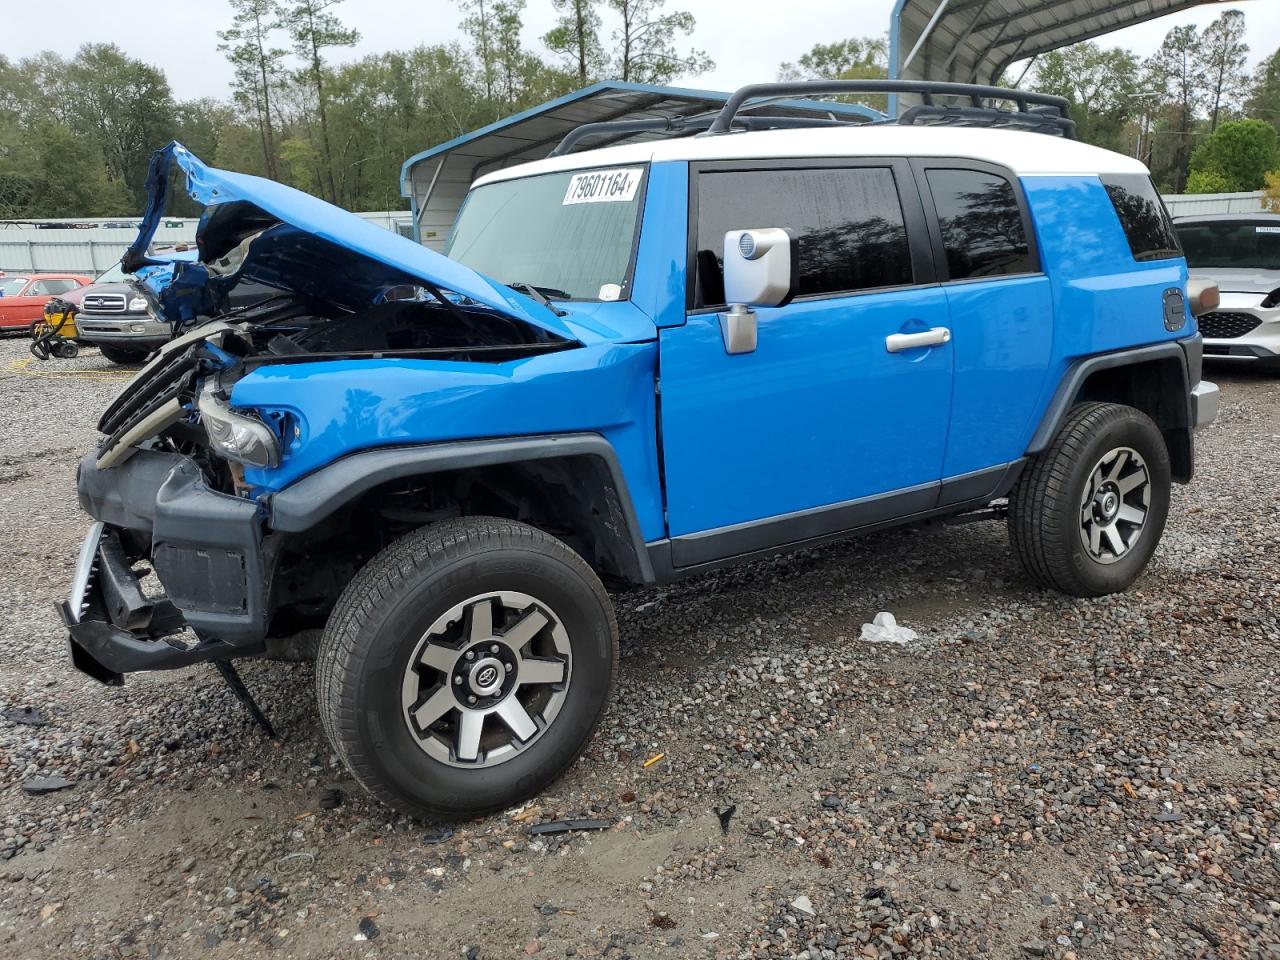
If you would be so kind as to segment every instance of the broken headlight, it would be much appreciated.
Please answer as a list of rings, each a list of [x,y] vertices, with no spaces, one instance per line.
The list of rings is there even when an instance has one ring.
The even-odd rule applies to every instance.
[[[271,428],[255,417],[233,411],[225,401],[220,399],[212,385],[206,384],[201,390],[196,403],[211,447],[229,459],[252,467],[272,468],[280,464],[280,443]]]

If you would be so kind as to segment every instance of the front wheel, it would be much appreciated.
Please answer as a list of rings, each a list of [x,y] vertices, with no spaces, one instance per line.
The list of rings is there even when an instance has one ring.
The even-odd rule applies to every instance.
[[[611,604],[598,578],[583,559],[562,542],[531,526],[494,518],[467,518],[435,524],[409,533],[374,557],[342,592],[321,639],[317,661],[318,706],[327,735],[353,776],[377,798],[413,816],[467,816],[503,809],[528,798],[557,778],[583,750],[607,704],[617,664],[618,632]]]
[[[1024,570],[1038,583],[1076,597],[1094,597],[1124,591],[1137,578],[1151,557],[1162,534],[1170,505],[1171,479],[1169,455],[1161,431],[1147,415],[1136,409],[1116,404],[1090,402],[1075,406],[1051,444],[1030,463],[1010,496],[1008,523],[1013,548]]]
[[[146,354],[117,347],[100,344],[99,349],[102,356],[110,362],[119,365],[127,365],[141,363],[145,358]]]

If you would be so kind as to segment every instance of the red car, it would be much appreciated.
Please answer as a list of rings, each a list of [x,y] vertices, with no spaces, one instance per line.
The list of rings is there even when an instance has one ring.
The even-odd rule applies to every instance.
[[[61,297],[93,282],[90,277],[65,273],[24,273],[12,275],[0,275],[0,330],[13,331],[29,331],[34,323],[43,317],[44,309],[49,300],[56,296]]]

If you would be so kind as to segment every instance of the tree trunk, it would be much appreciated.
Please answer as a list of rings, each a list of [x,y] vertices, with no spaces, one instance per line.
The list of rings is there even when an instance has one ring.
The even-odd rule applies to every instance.
[[[309,20],[312,56],[312,68],[317,97],[317,107],[321,130],[321,147],[324,166],[324,181],[327,186],[329,202],[338,204],[336,184],[334,176],[322,72],[322,64],[316,37],[314,18],[309,16]]]
[[[272,179],[276,179],[277,175],[275,159],[268,78],[265,60],[265,56],[259,42],[259,62],[262,85],[262,96],[264,147],[264,159],[267,176]]]
[[[584,5],[588,0],[576,0],[575,9],[577,32],[577,37],[579,72],[579,79],[582,86],[586,85],[588,81],[586,45],[585,38],[585,26]]]

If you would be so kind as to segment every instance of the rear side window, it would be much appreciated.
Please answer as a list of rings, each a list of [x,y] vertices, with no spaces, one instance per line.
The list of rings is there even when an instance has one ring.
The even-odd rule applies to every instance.
[[[997,174],[969,169],[929,169],[926,174],[939,224],[948,266],[948,276],[953,280],[1031,273],[1033,268],[1023,215],[1010,181]]]
[[[1144,261],[1175,258],[1183,254],[1170,217],[1158,192],[1148,175],[1111,175],[1100,177],[1117,213],[1135,260]]]
[[[74,281],[63,279],[46,279],[38,283],[33,291],[33,295],[45,295],[58,296],[73,289],[77,286]]]
[[[699,175],[697,187],[696,291],[694,306],[711,306],[724,304],[722,255],[725,232],[737,229],[784,227],[796,232],[799,242],[799,296],[825,295],[912,284],[913,276],[905,223],[892,169],[880,167],[705,172]]]

